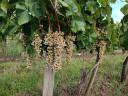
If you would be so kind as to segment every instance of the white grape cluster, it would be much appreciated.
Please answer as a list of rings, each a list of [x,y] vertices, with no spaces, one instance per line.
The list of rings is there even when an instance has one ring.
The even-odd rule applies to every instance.
[[[103,59],[104,54],[106,46],[106,45],[105,41],[100,41],[99,44],[99,49],[100,47],[99,52],[99,59],[100,61],[99,62],[101,63]]]
[[[64,34],[65,33],[59,32],[50,32],[47,34],[46,35],[44,39],[45,40],[44,43],[46,45],[48,45],[47,50],[48,51],[47,58],[47,63],[50,64],[50,65],[53,70],[57,70],[61,69],[62,66],[60,65],[62,65],[61,62],[62,51],[63,51],[65,45]]]
[[[28,51],[24,51],[23,54],[24,58],[26,62],[26,68],[30,69],[32,66],[32,59],[28,53],[26,52]]]
[[[40,54],[41,52],[41,48],[40,47],[42,46],[41,42],[42,44],[42,40],[39,35],[40,34],[35,34],[34,38],[32,42],[33,47],[34,45],[34,49],[36,52],[36,59],[38,59],[42,56]]]
[[[73,36],[69,35],[65,37],[66,41],[65,39],[66,45],[66,60],[69,65],[71,62],[72,55],[73,51],[73,41],[75,41],[75,36]]]
[[[27,54],[26,60],[27,64],[27,67],[29,70],[32,66],[32,58]]]

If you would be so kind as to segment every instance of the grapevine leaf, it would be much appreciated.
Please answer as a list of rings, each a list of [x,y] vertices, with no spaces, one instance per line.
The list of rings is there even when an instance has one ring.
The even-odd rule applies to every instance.
[[[1,9],[6,13],[7,13],[8,4],[8,0],[2,0],[1,4],[0,5]]]
[[[98,0],[99,3],[103,6],[107,6],[109,4],[109,0]]]
[[[42,11],[38,3],[36,2],[34,3],[33,3],[31,7],[29,9],[32,15],[33,16],[38,17],[42,16],[41,12],[42,14],[41,10]]]
[[[16,3],[16,9],[22,10],[26,10],[26,8],[24,4],[25,3],[20,2],[18,3]]]
[[[2,10],[0,8],[0,17],[4,17],[5,18],[6,17],[6,13]]]
[[[121,11],[124,15],[128,14],[128,4],[124,5],[121,9]]]
[[[74,15],[78,14],[76,15],[81,15],[81,10],[80,6],[77,2],[76,0],[63,0],[65,1],[60,0],[61,4],[65,7],[67,7],[68,11],[67,9],[66,16]]]
[[[10,20],[7,27],[5,31],[6,34],[11,33],[11,34],[16,32],[18,30],[19,26],[16,22],[16,20],[12,19],[14,20]]]
[[[65,2],[61,0],[58,1],[65,7],[69,7],[69,5]]]
[[[117,1],[115,0],[111,0],[111,3],[115,3]]]
[[[28,11],[26,10],[24,11],[19,11],[17,12],[18,24],[21,25],[22,25],[29,22],[31,19],[31,17]]]
[[[29,10],[32,15],[33,16],[38,18],[38,17],[42,16],[42,12],[40,4],[41,3],[34,0],[25,0],[25,4]],[[44,2],[43,1],[43,3],[44,3]],[[43,6],[43,5],[42,4],[42,6]]]
[[[85,24],[84,20],[80,17],[76,16],[74,16],[71,23],[72,29],[73,32],[84,31],[85,31]]]

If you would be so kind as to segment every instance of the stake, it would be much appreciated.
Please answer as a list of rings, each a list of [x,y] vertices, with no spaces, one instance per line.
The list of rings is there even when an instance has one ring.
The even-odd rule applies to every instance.
[[[49,65],[45,68],[44,74],[44,78],[43,91],[42,95],[43,94],[42,96],[53,96],[54,80],[54,77],[55,73],[54,72]]]

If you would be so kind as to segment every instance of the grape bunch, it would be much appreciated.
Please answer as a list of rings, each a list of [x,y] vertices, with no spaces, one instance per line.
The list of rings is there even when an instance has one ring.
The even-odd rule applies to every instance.
[[[50,65],[53,70],[57,70],[61,69],[61,64],[62,66],[61,62],[62,52],[64,48],[65,44],[64,35],[62,32],[50,32],[47,34],[46,35],[44,39],[44,44],[48,46],[47,49],[48,54],[47,55],[47,63],[50,64]]]
[[[103,59],[103,57],[105,50],[106,45],[105,41],[100,41],[99,44],[99,59],[100,61],[99,62],[101,63]]]
[[[32,66],[32,58],[27,54],[26,60],[27,64],[27,67],[29,70]]]
[[[41,52],[41,48],[40,48],[42,45],[41,46],[42,40],[39,35],[40,34],[35,34],[34,38],[33,39],[32,45],[34,46],[34,50],[36,51],[36,59],[38,59],[42,56],[40,54]]]
[[[66,35],[66,41],[65,39],[66,45],[66,60],[69,65],[71,62],[72,55],[73,49],[73,41],[75,41],[75,36],[68,35],[67,37]]]

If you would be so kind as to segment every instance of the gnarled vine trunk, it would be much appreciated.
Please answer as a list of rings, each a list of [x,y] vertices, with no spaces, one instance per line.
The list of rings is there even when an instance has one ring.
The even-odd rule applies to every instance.
[[[98,47],[98,51],[95,65],[93,66],[95,66],[93,70],[92,71],[92,72],[89,82],[87,86],[87,88],[85,92],[84,96],[89,96],[89,93],[92,87],[96,77],[98,69],[99,69],[100,61],[100,57],[99,59],[100,55],[99,57],[100,53],[99,54],[100,49]]]
[[[121,76],[121,82],[124,82],[126,78],[126,69],[128,62],[128,55],[123,63]]]
[[[99,41],[97,48],[97,55],[96,62],[92,70],[92,73],[89,81],[85,91],[84,96],[90,96],[90,92],[96,77],[98,69],[99,69],[99,66],[102,62],[103,56],[105,51],[105,47],[106,45],[105,41]]]
[[[89,77],[88,75],[90,74],[85,74],[87,75],[85,76],[84,81],[83,79],[81,83],[80,83],[78,95],[76,96],[89,96],[89,93],[91,89],[95,79],[99,66],[100,62],[98,61],[100,61],[99,54],[99,50],[98,48],[97,53],[98,51],[96,61],[94,66],[89,73],[91,73],[90,80]],[[89,78],[89,81],[86,80],[88,80]]]
[[[3,55],[7,55],[6,52],[6,46],[7,42],[6,44],[7,39],[6,41],[6,36],[3,36],[2,39],[2,49]]]

